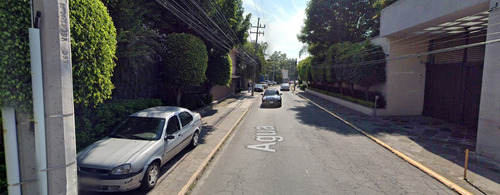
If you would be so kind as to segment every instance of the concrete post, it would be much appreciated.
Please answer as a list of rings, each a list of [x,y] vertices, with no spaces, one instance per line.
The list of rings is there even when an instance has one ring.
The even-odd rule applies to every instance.
[[[74,118],[73,92],[70,35],[69,12],[68,0],[33,0],[34,11],[41,11],[40,29],[42,52],[45,115],[46,123],[47,155],[47,167],[46,171],[48,175],[48,194],[78,194],[76,171],[76,152]]]
[[[481,96],[479,115],[476,151],[480,154],[494,159],[500,161],[500,100],[500,92],[499,88],[500,84],[500,57],[497,52],[500,51],[500,43],[486,44]],[[487,41],[497,40],[500,39],[500,35],[494,33],[500,32],[500,26],[496,25],[500,22],[500,0],[490,0],[490,10],[487,31]]]

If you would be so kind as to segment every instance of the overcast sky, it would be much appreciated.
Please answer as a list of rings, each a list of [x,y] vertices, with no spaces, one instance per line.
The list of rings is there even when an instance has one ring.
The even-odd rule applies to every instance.
[[[299,58],[299,60],[305,58],[305,55],[298,57],[299,52],[303,44],[299,42],[296,36],[300,31],[305,18],[305,11],[307,0],[243,0],[243,6],[245,10],[245,14],[252,13],[252,26],[257,26],[257,18],[261,17],[260,23],[265,26],[264,32],[264,36],[259,36],[259,43],[262,41],[270,43],[267,53],[271,54],[275,51],[280,51],[286,54],[288,58]],[[252,41],[255,41],[255,34],[251,33],[250,37]],[[252,33],[256,31],[256,28],[251,28]]]

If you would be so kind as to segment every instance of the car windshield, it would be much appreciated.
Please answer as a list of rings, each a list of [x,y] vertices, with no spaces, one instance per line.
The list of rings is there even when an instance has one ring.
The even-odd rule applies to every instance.
[[[288,84],[282,84],[282,86],[288,87],[290,85]]]
[[[166,120],[160,118],[140,117],[129,117],[126,121],[121,124],[109,137],[120,138],[132,139],[145,140],[158,140],[161,136],[162,131]]]
[[[267,96],[278,95],[278,91],[274,90],[268,90],[264,92],[264,96]]]
[[[260,84],[256,84],[255,87],[257,88],[261,88],[263,86]]]

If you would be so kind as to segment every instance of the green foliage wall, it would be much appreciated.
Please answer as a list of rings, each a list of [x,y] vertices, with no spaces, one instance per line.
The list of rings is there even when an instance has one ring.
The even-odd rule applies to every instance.
[[[121,100],[109,101],[99,105],[94,108],[85,108],[76,110],[75,125],[76,137],[77,151],[78,151],[98,140],[110,134],[118,124],[125,120],[129,115],[141,110],[152,107],[162,105],[161,101],[156,99],[136,99],[134,100]]]
[[[225,54],[215,53],[211,55],[210,55],[208,59],[208,66],[205,74],[208,80],[212,83],[216,85],[224,86],[225,85],[229,86],[229,85],[231,81],[232,67],[232,61],[228,54]]]
[[[167,36],[165,40],[166,50],[166,54],[164,55],[166,63],[165,66],[165,73],[164,77],[169,85],[177,89],[185,87],[198,86],[206,79],[205,73],[207,68],[208,58],[207,50],[205,45],[201,39],[193,35],[184,33],[174,33]]]
[[[91,105],[96,105],[111,97],[111,93],[114,86],[111,81],[115,65],[116,37],[116,30],[107,9],[100,0],[69,0],[71,34],[71,43],[73,71],[74,99],[76,104]]]
[[[312,56],[309,56],[299,62],[298,65],[299,77],[300,75],[301,80],[306,81],[313,81],[312,78],[311,72],[312,62]]]
[[[115,65],[113,61],[116,47],[116,31],[104,5],[98,0],[70,0],[70,25],[72,53],[74,96],[75,102],[87,105],[95,105],[110,97],[113,86],[111,79],[113,69]],[[30,5],[28,0],[1,0],[0,5],[0,98],[0,105],[12,107],[19,111],[28,113],[32,110],[31,101],[31,79],[29,57],[29,50],[28,29],[30,25]]]
[[[29,44],[28,29],[30,26],[30,6],[28,0],[2,0],[0,3],[0,106],[8,106],[20,111],[27,112],[31,111],[31,96],[32,98],[29,52]]]

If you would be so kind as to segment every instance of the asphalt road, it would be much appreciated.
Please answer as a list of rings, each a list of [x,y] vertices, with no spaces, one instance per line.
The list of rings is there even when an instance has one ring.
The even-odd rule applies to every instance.
[[[219,153],[213,160],[192,190],[190,194],[457,194],[442,184],[375,143],[345,124],[329,115],[296,95],[289,92],[283,92],[283,108],[260,108],[260,101],[255,103]]]

